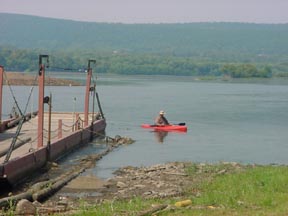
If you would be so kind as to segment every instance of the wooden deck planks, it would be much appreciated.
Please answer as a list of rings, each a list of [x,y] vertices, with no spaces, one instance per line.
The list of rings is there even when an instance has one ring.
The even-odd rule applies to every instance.
[[[12,153],[10,159],[16,158],[24,155],[29,152],[37,149],[37,145],[38,139],[37,141],[38,132],[37,134],[38,122],[38,117],[36,116],[23,124],[20,135],[17,142],[21,140],[24,140],[31,137],[31,141],[16,149]],[[52,113],[51,118],[51,144],[58,139],[58,124],[59,119],[62,119],[62,138],[72,134],[74,129],[73,126],[76,120],[76,113],[56,112],[58,113]],[[12,140],[16,133],[17,127],[8,130],[0,134],[0,152],[8,149],[11,144]],[[44,118],[44,129],[43,134],[44,132],[43,146],[47,146],[48,130],[48,113],[45,113]],[[84,120],[84,113],[79,113],[80,119]],[[4,162],[6,156],[2,156],[0,159],[0,163]],[[92,114],[89,115],[91,121]]]

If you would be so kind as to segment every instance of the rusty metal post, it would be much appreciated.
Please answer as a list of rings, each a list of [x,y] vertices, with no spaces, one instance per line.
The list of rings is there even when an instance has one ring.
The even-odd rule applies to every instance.
[[[44,120],[44,91],[45,73],[45,66],[41,64],[40,67],[39,71],[38,84],[39,91],[38,96],[38,143],[37,147],[39,148],[43,147],[43,138]]]
[[[90,66],[90,64],[91,62],[95,64],[96,62],[96,60],[88,60],[88,67],[87,71],[86,88],[85,97],[84,114],[84,127],[87,127],[88,125],[88,121],[89,119],[88,120],[89,108],[89,97],[91,81],[92,74],[92,70]]]
[[[47,63],[49,62],[48,57],[49,59],[48,55],[39,55],[39,64],[38,83],[39,92],[38,97],[38,142],[37,147],[39,148],[43,147],[43,138],[44,120],[44,93],[45,75],[45,66],[46,65],[42,64],[42,58],[47,58]]]
[[[2,121],[2,103],[3,87],[3,79],[4,67],[0,65],[0,125]],[[0,129],[1,131],[1,127]]]

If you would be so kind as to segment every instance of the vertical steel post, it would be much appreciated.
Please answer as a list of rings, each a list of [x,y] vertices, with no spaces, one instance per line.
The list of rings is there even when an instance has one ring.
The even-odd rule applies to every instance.
[[[45,73],[45,69],[44,65],[41,64],[39,69],[38,86],[39,90],[38,97],[38,143],[37,147],[39,148],[43,147],[43,138],[44,120],[44,91]]]
[[[51,139],[51,123],[52,107],[52,94],[50,93],[49,101],[48,103],[49,107],[49,111],[48,116],[49,114],[48,121],[48,140],[47,144],[49,150],[50,149]]]
[[[96,84],[94,84],[93,91],[93,97],[92,112],[92,122],[94,122],[94,121],[95,116],[94,118],[95,113],[95,109],[94,111],[95,107],[95,98],[96,88]]]
[[[92,74],[91,68],[88,68],[87,74],[86,85],[85,101],[84,120],[84,125],[85,127],[88,126],[88,122],[89,106],[89,94],[90,90],[91,78],[91,72]]]
[[[42,64],[42,58],[47,58],[47,62],[49,62],[48,57],[48,55],[39,55],[39,65],[38,82],[38,86],[39,90],[38,97],[38,142],[37,147],[39,148],[43,147],[43,138],[44,120],[44,93],[45,75],[45,66],[46,65]]]
[[[3,86],[3,79],[4,67],[0,65],[0,125],[2,121],[2,102]],[[1,127],[0,129],[1,131]]]
[[[88,119],[89,109],[89,97],[91,81],[92,74],[92,70],[90,66],[91,61],[92,63],[96,63],[96,60],[88,60],[88,67],[87,71],[86,88],[85,99],[84,112],[84,127],[87,127],[88,126],[88,122],[89,118]]]

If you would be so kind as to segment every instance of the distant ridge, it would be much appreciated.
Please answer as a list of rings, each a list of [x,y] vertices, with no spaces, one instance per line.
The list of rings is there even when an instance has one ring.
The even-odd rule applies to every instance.
[[[130,24],[98,23],[66,20],[25,15],[0,13],[0,47],[6,47],[8,46],[17,48],[54,50],[59,51],[83,50],[103,52],[139,53],[181,56],[208,56],[220,52],[224,55],[239,54],[248,54],[268,56],[275,55],[288,55],[288,24],[258,24],[236,23],[198,23],[176,24]]]

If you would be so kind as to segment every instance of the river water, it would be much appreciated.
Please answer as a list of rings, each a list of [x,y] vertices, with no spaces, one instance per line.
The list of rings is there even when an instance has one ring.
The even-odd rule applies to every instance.
[[[110,76],[98,75],[97,90],[107,122],[106,135],[113,137],[117,135],[130,137],[136,141],[134,144],[121,147],[110,153],[99,161],[94,169],[88,171],[101,178],[107,178],[111,176],[113,171],[122,166],[143,166],[172,161],[212,162],[229,161],[244,163],[271,164],[288,164],[288,80],[279,79],[227,81],[200,81],[190,77],[160,76]],[[85,87],[47,87],[45,92],[53,94],[53,111],[83,111]],[[139,127],[143,123],[151,123],[160,110],[165,110],[166,116],[171,123],[185,122],[188,127],[187,133],[170,132],[164,135]],[[92,143],[84,149],[71,155],[67,160],[106,149],[104,145]],[[20,101],[26,99],[31,87],[13,87],[14,95],[21,95]],[[75,79],[80,79],[79,75],[73,75]],[[4,93],[9,91],[6,87]]]

